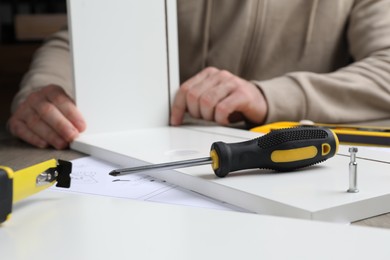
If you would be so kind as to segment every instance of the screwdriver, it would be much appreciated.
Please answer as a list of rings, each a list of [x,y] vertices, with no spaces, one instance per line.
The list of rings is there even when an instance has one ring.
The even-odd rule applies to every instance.
[[[112,171],[108,174],[115,176],[145,171],[182,168],[200,165],[211,164],[214,172],[218,177],[225,177],[228,173],[240,170],[257,168],[274,170],[283,172],[290,171],[319,163],[332,157],[337,153],[339,142],[335,133],[327,128],[302,126],[300,127],[288,128],[275,130],[263,136],[252,140],[236,143],[214,142],[211,146],[210,153],[210,157],[149,165],[137,167],[118,169]]]

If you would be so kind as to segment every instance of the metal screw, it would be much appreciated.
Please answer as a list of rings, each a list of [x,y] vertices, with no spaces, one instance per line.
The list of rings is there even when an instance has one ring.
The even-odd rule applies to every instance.
[[[350,147],[352,148],[349,148],[350,155],[349,172],[349,189],[346,191],[350,193],[356,193],[360,191],[357,188],[357,170],[356,153],[358,152],[358,148],[354,147]]]

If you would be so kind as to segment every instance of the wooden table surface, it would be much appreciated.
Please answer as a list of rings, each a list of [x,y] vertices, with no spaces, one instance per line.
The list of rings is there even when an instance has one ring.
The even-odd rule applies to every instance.
[[[21,141],[13,137],[2,127],[0,130],[0,164],[11,168],[15,171],[32,165],[52,158],[67,160],[71,160],[86,156],[85,154],[75,151],[69,149],[65,150],[43,149],[36,148]],[[354,225],[366,226],[384,228],[390,228],[390,213],[351,223]]]

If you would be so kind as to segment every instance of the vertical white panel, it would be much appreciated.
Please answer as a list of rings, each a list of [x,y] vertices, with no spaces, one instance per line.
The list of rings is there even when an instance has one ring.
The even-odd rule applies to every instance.
[[[174,24],[167,25],[166,9],[176,10],[175,1],[169,1],[169,5],[163,0],[156,1],[148,0],[141,1],[135,0],[68,0],[68,8],[71,37],[71,48],[73,53],[74,75],[77,105],[87,120],[87,133],[108,132],[148,127],[163,126],[169,125],[169,102],[170,94],[168,85],[170,80],[178,86],[177,80],[168,76],[178,74],[176,61],[176,68],[168,71],[168,56],[177,57],[177,42],[176,49],[168,50],[167,43],[176,44],[167,40],[167,29]],[[173,29],[169,31],[173,41],[177,40],[175,23]]]
[[[167,29],[168,51],[169,71],[170,99],[172,103],[174,98],[174,97],[180,85],[179,74],[179,59],[178,32],[177,9],[176,0],[166,0],[167,20]]]

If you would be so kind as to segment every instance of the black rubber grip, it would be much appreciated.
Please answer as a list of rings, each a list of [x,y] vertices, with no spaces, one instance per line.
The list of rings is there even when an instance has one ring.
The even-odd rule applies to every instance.
[[[217,142],[213,143],[211,149],[216,151],[219,160],[217,169],[214,169],[215,174],[220,177],[224,177],[230,172],[246,169],[261,168],[279,171],[289,171],[308,166],[321,162],[334,156],[338,149],[338,140],[334,132],[327,128],[317,127],[296,127],[276,130],[256,139],[238,143],[231,143]]]
[[[0,168],[0,223],[4,222],[11,213],[12,209],[13,189],[13,183],[12,179],[10,179],[6,171],[6,170]]]

